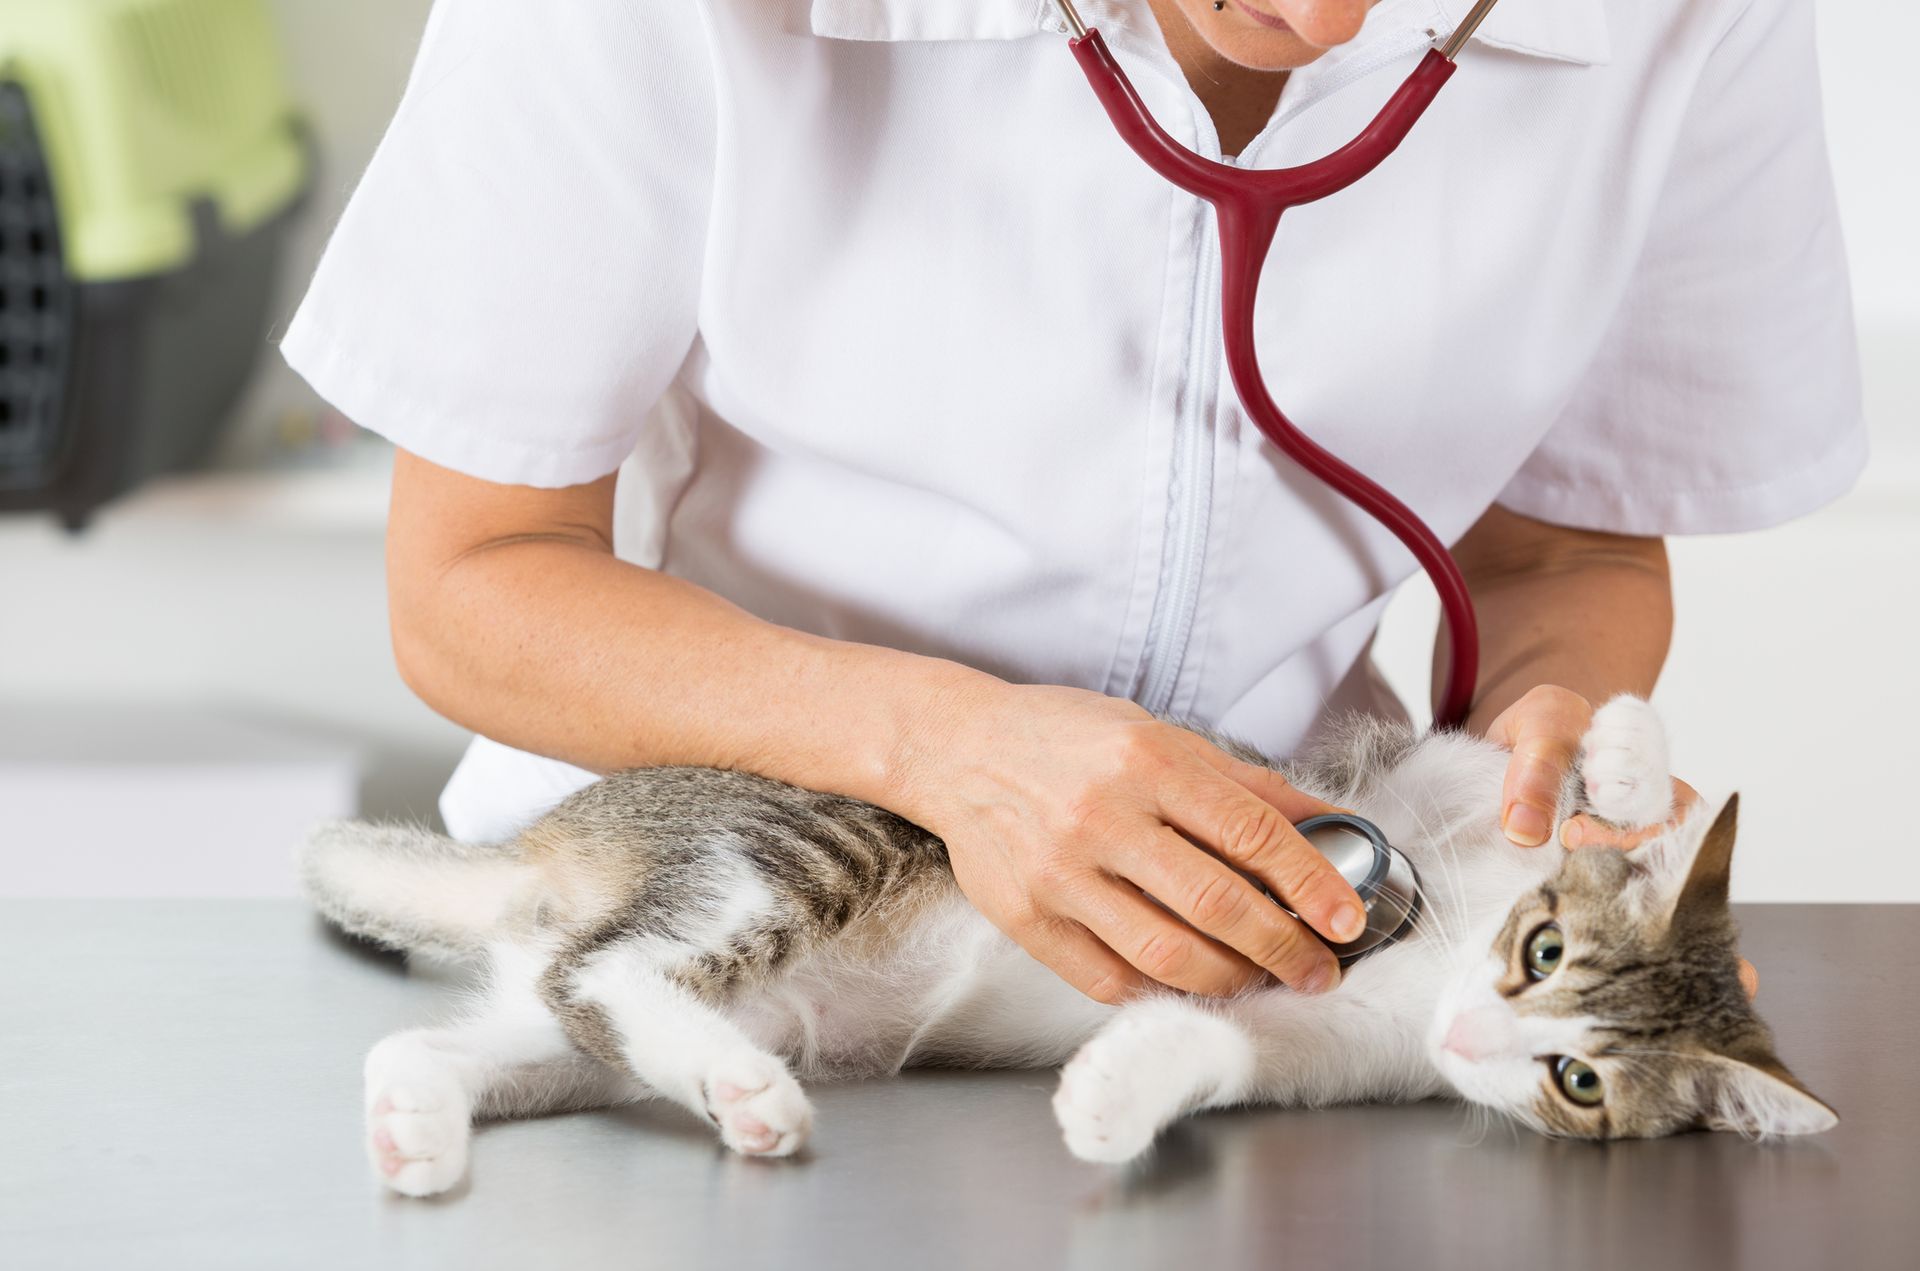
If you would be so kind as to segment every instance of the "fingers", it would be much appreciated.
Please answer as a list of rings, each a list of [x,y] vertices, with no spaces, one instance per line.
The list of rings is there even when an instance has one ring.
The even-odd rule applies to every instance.
[[[1565,689],[1545,685],[1529,692],[1495,720],[1488,733],[1489,739],[1512,749],[1503,789],[1501,825],[1509,840],[1523,847],[1536,847],[1546,842],[1552,830],[1562,787],[1574,764],[1580,742],[1590,722],[1594,710],[1584,697]]]
[[[1282,812],[1290,822],[1295,823],[1317,816],[1341,812],[1345,810],[1301,791],[1273,769],[1241,761],[1208,746],[1205,756],[1217,770],[1258,798]]]
[[[1210,996],[1233,994],[1260,981],[1260,969],[1233,951],[1199,934],[1123,880],[1104,875],[1094,880],[1069,902],[1068,914],[1146,978],[1178,990]]]
[[[1756,997],[1759,985],[1757,970],[1752,963],[1743,958],[1739,963],[1738,973],[1740,981],[1750,1000]]]
[[[1700,798],[1698,792],[1684,781],[1674,777],[1673,817],[1667,824],[1627,830],[1600,821],[1587,813],[1569,819],[1562,828],[1559,839],[1567,850],[1590,846],[1612,847],[1621,850],[1630,850],[1664,833],[1673,825],[1683,819]]]
[[[1118,865],[1127,880],[1198,930],[1258,965],[1285,983],[1307,993],[1332,989],[1339,981],[1338,959],[1307,929],[1244,878],[1169,829]]]
[[[1103,1003],[1116,1005],[1144,989],[1149,980],[1078,922],[1056,919],[1032,925],[1019,933],[1019,942],[1030,954],[1083,994]]]
[[[1365,929],[1366,917],[1358,895],[1329,861],[1299,834],[1286,811],[1230,780],[1221,780],[1215,770],[1163,785],[1159,810],[1166,822],[1238,869],[1254,875],[1318,933],[1335,943],[1354,939]],[[1294,807],[1333,810],[1319,801],[1275,789],[1274,794]]]

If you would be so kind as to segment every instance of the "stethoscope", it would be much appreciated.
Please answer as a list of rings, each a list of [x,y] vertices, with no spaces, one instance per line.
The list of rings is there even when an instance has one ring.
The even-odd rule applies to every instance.
[[[1362,933],[1349,942],[1329,945],[1344,967],[1376,949],[1404,938],[1414,927],[1423,905],[1419,876],[1406,856],[1390,844],[1381,830],[1370,821],[1353,814],[1340,813],[1315,817],[1299,823],[1295,828],[1334,865],[1361,898],[1368,920]]]
[[[1350,143],[1314,162],[1282,170],[1247,170],[1204,158],[1179,144],[1157,124],[1097,30],[1086,27],[1071,0],[1053,0],[1071,32],[1070,47],[1120,135],[1149,166],[1178,187],[1212,204],[1217,214],[1222,260],[1223,333],[1230,375],[1245,412],[1281,452],[1388,529],[1411,551],[1437,589],[1445,619],[1450,662],[1435,715],[1437,727],[1458,727],[1466,720],[1476,682],[1479,648],[1476,618],[1464,579],[1445,545],[1402,501],[1309,439],[1281,412],[1263,383],[1254,342],[1254,309],[1259,279],[1284,211],[1328,196],[1357,182],[1395,150],[1456,68],[1454,58],[1497,1],[1480,0],[1443,44],[1431,49],[1365,130]]]
[[[1377,167],[1402,141],[1455,70],[1454,59],[1497,1],[1479,0],[1446,41],[1429,51],[1364,131],[1347,145],[1311,163],[1283,170],[1248,170],[1207,159],[1179,144],[1158,125],[1097,30],[1086,27],[1071,0],[1053,0],[1071,32],[1070,47],[1121,137],[1151,168],[1180,188],[1212,204],[1217,214],[1222,260],[1223,334],[1230,375],[1245,412],[1280,451],[1392,532],[1414,555],[1438,591],[1448,635],[1449,666],[1435,715],[1437,727],[1459,727],[1466,719],[1475,687],[1479,653],[1477,623],[1465,581],[1446,546],[1403,502],[1305,436],[1276,406],[1260,373],[1254,339],[1254,312],[1259,280],[1283,212],[1343,190]],[[1419,879],[1412,865],[1371,822],[1355,815],[1338,814],[1309,819],[1296,827],[1355,888],[1367,910],[1368,924],[1361,937],[1332,947],[1343,965],[1407,935],[1422,908]]]

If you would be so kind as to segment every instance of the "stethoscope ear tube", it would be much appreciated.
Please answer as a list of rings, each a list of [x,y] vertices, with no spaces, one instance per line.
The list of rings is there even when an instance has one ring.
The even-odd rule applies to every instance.
[[[1391,532],[1412,554],[1435,585],[1445,619],[1447,670],[1434,713],[1437,728],[1457,728],[1465,724],[1476,688],[1479,654],[1477,621],[1469,588],[1446,545],[1405,503],[1302,433],[1274,403],[1260,371],[1254,333],[1255,301],[1268,253],[1284,211],[1342,190],[1383,162],[1406,136],[1455,69],[1451,57],[1497,0],[1481,0],[1441,49],[1431,50],[1368,126],[1354,141],[1314,162],[1288,169],[1248,170],[1209,160],[1182,146],[1160,128],[1098,32],[1083,23],[1070,0],[1055,0],[1075,37],[1069,46],[1122,139],[1158,174],[1215,207],[1221,240],[1223,334],[1230,374],[1246,414],[1279,451]]]
[[[1479,0],[1473,8],[1439,47],[1439,51],[1447,60],[1452,61],[1496,4],[1498,0]],[[1061,14],[1071,35],[1077,39],[1083,38],[1090,32],[1071,0],[1053,0],[1055,7]],[[1224,8],[1224,3],[1215,4],[1216,9]]]

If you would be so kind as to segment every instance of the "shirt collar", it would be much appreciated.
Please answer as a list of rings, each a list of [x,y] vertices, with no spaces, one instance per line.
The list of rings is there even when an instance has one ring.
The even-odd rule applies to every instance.
[[[1011,40],[1062,29],[1051,0],[811,0],[812,33],[826,38],[879,42],[981,40]],[[1509,51],[1580,65],[1605,65],[1611,52],[1604,0],[1502,0],[1475,35],[1474,42]],[[1444,34],[1471,6],[1472,0],[1422,0],[1418,5],[1391,5],[1397,21],[1423,11],[1430,26]],[[1078,7],[1091,25],[1123,23],[1140,19],[1131,0],[1078,0]]]

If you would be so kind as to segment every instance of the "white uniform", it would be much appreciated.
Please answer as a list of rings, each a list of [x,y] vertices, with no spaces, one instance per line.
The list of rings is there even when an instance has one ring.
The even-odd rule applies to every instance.
[[[1388,593],[1415,568],[1397,542],[1280,459],[1245,418],[1222,371],[1217,247],[1208,209],[1150,173],[1109,128],[1043,0],[439,0],[403,105],[343,220],[284,344],[290,362],[348,416],[433,462],[497,482],[558,487],[620,469],[619,552],[716,591],[768,620],[830,636],[948,656],[1017,680],[1086,686],[1215,724],[1279,753],[1297,745],[1329,703],[1363,699],[1370,637]],[[1398,494],[1450,542],[1495,502],[1554,523],[1647,534],[1752,529],[1811,510],[1847,489],[1866,458],[1847,279],[1823,138],[1810,4],[1802,0],[1507,0],[1462,55],[1460,70],[1397,154],[1353,189],[1287,215],[1265,279],[1257,331],[1276,399],[1308,433]],[[1290,77],[1274,120],[1240,160],[1265,168],[1313,159],[1356,134],[1466,0],[1381,0],[1357,39]],[[442,804],[462,837],[501,836],[588,777],[576,769],[477,741]],[[1169,132],[1216,156],[1216,136],[1139,0],[1081,0]]]

